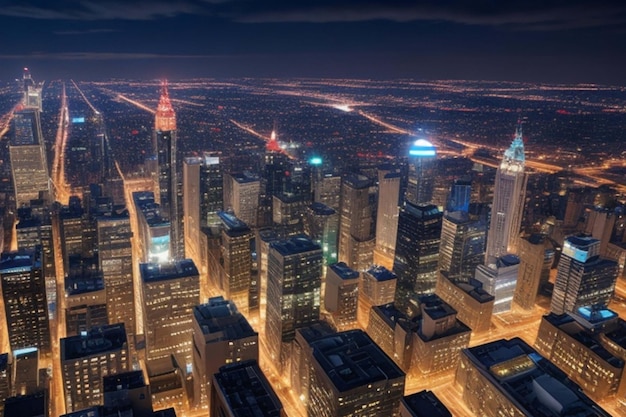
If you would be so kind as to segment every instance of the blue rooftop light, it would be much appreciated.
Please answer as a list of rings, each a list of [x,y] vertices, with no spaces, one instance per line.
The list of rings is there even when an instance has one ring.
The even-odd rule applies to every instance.
[[[312,157],[309,161],[311,165],[321,165],[322,163],[322,158],[320,157]]]
[[[424,139],[417,139],[414,143],[409,150],[409,156],[426,157],[432,157],[436,156],[436,149],[432,143]]]

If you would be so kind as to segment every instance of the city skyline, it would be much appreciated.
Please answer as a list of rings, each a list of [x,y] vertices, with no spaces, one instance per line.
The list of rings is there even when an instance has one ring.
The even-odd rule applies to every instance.
[[[45,67],[50,78],[102,79],[122,77],[179,79],[194,77],[287,77],[456,79],[586,83],[626,85],[626,76],[622,70],[626,62],[626,5],[614,0],[593,1],[499,2],[378,1],[357,2],[353,0],[310,2],[232,0],[218,1],[187,0],[183,2],[153,1],[149,2],[108,0],[96,2],[89,0],[50,2],[10,0],[0,10],[1,41],[0,58],[7,63],[0,73],[0,78],[10,79],[23,65]]]

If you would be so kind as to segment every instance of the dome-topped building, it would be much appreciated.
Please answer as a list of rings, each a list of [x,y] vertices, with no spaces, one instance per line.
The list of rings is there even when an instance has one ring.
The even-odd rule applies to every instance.
[[[435,146],[430,142],[423,138],[419,138],[411,146],[409,150],[409,174],[406,200],[414,204],[426,204],[432,201],[433,188],[434,186],[436,150]]]

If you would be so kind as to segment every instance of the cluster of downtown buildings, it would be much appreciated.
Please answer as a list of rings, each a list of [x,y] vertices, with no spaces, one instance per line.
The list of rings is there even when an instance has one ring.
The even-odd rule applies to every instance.
[[[481,177],[456,179],[443,200],[436,194],[436,147],[420,138],[411,146],[406,163],[391,163],[358,172],[331,173],[321,160],[292,160],[271,137],[257,171],[214,150],[182,158],[176,148],[176,116],[164,84],[155,118],[154,155],[147,163],[149,175],[141,180],[109,177],[62,204],[54,201],[40,124],[41,87],[25,76],[23,106],[15,112],[9,141],[18,222],[14,230],[17,251],[5,251],[0,260],[0,277],[9,351],[0,355],[0,416],[47,416],[51,402],[62,401],[66,416],[170,416],[192,414],[216,416],[282,416],[288,413],[273,389],[292,390],[298,411],[313,416],[451,416],[433,393],[425,391],[404,397],[407,375],[420,378],[448,376],[454,378],[467,407],[477,415],[607,416],[593,401],[626,394],[626,323],[607,308],[626,257],[623,215],[599,202],[596,190],[564,189],[564,214],[521,234],[528,183],[521,126],[503,156],[493,182]],[[516,309],[533,310],[539,294],[551,294],[550,313],[543,317],[534,348],[518,338],[469,347],[471,336],[489,333],[492,315]],[[63,399],[55,396],[53,380],[62,385]],[[279,384],[270,384],[258,360]]]

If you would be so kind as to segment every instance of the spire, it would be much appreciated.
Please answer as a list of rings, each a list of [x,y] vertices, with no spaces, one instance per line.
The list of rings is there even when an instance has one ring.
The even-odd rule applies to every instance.
[[[518,120],[518,123],[514,139],[509,148],[505,151],[504,155],[504,159],[513,160],[520,162],[525,162],[524,143],[522,133],[522,120]]]
[[[281,149],[277,141],[276,132],[274,129],[271,133],[270,138],[266,145],[266,150],[269,152],[281,152]]]
[[[161,82],[161,94],[157,108],[155,119],[155,129],[159,131],[169,131],[176,130],[176,116],[171,104],[167,87],[168,85],[166,80]]]

